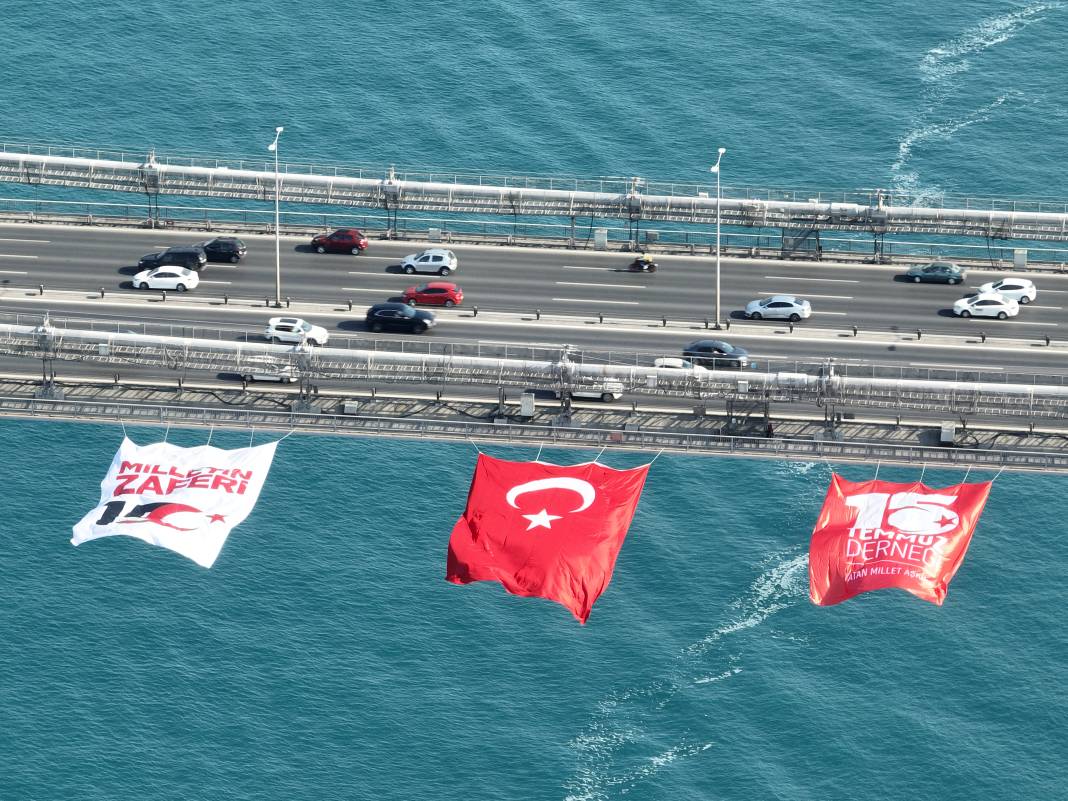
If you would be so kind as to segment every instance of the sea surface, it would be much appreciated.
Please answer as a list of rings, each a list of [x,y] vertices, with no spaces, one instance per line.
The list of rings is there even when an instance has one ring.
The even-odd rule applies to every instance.
[[[807,602],[806,545],[833,466],[661,455],[656,459],[611,584],[584,627],[551,601],[511,597],[489,582],[459,588],[444,581],[446,542],[464,501],[477,453],[468,445],[291,435],[282,444],[256,510],[232,535],[212,570],[133,539],[111,538],[71,547],[70,528],[99,498],[99,483],[124,433],[117,425],[0,421],[0,488],[0,801],[404,799],[544,801],[813,799],[1055,799],[1068,797],[1065,478],[1051,475],[999,475],[968,555],[940,609],[897,591],[873,593],[827,609]],[[717,147],[725,146],[723,186],[907,189],[918,196],[952,193],[1027,198],[1068,196],[1066,2],[620,2],[375,3],[118,0],[93,4],[42,0],[3,4],[0,58],[0,139],[229,156],[261,154],[283,124],[283,159],[454,167],[519,174],[610,175],[705,181]],[[203,444],[208,432],[129,427],[133,440]],[[212,443],[236,448],[277,434],[214,431]],[[654,456],[606,451],[601,462],[628,468]],[[590,451],[545,451],[541,457],[561,464],[589,460]],[[963,480],[963,472],[927,470],[924,482],[942,487]],[[913,481],[919,471],[882,467],[879,478]],[[849,479],[871,478],[875,465],[842,468]],[[488,453],[533,459],[537,452],[500,447]]]

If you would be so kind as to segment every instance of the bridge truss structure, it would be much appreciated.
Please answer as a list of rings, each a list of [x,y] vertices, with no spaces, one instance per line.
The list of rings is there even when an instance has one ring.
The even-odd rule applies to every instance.
[[[522,178],[426,171],[410,172],[287,164],[277,173],[265,162],[193,158],[172,159],[81,149],[0,145],[0,182],[139,193],[155,199],[160,195],[200,196],[258,201],[274,200],[276,188],[281,202],[381,209],[391,216],[402,210],[438,214],[482,214],[515,219],[519,216],[665,222],[703,226],[714,225],[719,213],[725,225],[752,228],[778,228],[790,232],[851,231],[876,236],[903,233],[1038,242],[1068,242],[1068,203],[1048,201],[977,201],[960,199],[957,205],[910,205],[911,199],[878,189],[798,198],[795,192],[747,190],[744,197],[715,197],[708,187],[637,179]]]

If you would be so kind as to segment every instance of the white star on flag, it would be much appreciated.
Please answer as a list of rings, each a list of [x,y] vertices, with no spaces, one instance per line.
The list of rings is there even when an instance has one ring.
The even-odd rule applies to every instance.
[[[538,514],[524,515],[521,516],[531,521],[526,531],[528,531],[536,527],[543,527],[547,529],[551,529],[551,521],[561,519],[561,516],[552,515],[548,514],[546,509],[542,509]]]

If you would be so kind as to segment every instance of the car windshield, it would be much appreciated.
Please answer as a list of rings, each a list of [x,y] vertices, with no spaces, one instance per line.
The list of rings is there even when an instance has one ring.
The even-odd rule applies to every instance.
[[[310,332],[312,328],[310,324],[306,322],[302,322],[299,326],[300,330],[306,333]]]

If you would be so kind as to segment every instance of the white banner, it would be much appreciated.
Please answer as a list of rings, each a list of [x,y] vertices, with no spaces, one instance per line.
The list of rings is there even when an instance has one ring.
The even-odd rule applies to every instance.
[[[138,446],[125,437],[102,483],[100,504],[73,527],[72,545],[107,536],[126,535],[175,551],[206,567],[211,567],[231,530],[245,520],[254,507],[272,462],[277,442],[249,448],[225,450],[206,445],[190,448],[163,443]]]

